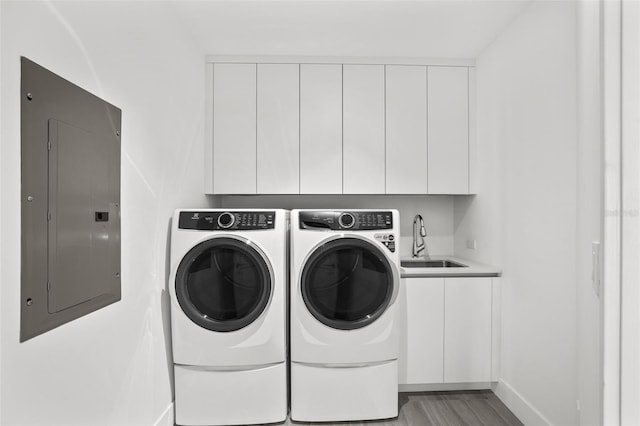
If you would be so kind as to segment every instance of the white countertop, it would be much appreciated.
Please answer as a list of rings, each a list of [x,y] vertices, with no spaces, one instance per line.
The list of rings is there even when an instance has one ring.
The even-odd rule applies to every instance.
[[[400,260],[421,260],[425,261],[432,260],[449,260],[466,266],[464,267],[400,267],[401,278],[420,277],[493,277],[501,275],[501,269],[493,266],[480,263],[454,256],[431,256],[427,258],[423,257],[415,258],[403,258]]]

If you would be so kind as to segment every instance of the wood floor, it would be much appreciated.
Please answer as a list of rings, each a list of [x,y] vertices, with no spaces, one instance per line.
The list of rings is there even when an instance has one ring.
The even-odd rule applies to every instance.
[[[480,391],[421,392],[399,394],[399,418],[382,421],[375,421],[314,424],[324,426],[446,426],[450,425],[461,426],[465,425],[482,426],[510,426],[523,425],[507,407],[489,390]],[[311,424],[288,420],[282,425],[291,426],[302,426]]]

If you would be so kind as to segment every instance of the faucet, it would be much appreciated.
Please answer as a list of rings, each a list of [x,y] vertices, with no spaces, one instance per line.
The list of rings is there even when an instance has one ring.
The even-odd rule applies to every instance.
[[[418,257],[419,253],[423,251],[425,247],[423,236],[424,237],[428,236],[427,235],[422,216],[420,214],[416,214],[413,221],[413,248],[412,257]]]

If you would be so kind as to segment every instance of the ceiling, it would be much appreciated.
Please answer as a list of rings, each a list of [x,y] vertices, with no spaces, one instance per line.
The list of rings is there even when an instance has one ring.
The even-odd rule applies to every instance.
[[[320,0],[251,1],[243,0],[183,0],[168,2],[183,29],[189,32],[205,54],[212,55],[363,56],[426,58],[476,58],[515,18],[528,4],[529,0],[424,0],[420,1]]]

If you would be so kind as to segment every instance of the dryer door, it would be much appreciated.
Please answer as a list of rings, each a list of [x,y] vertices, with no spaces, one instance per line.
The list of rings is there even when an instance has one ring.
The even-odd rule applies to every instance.
[[[271,298],[273,281],[272,269],[264,254],[247,240],[228,237],[219,237],[202,242],[189,251],[182,260],[177,270],[175,283],[176,297],[183,311],[195,323],[209,330],[222,332],[235,331],[247,326],[257,319],[266,308]]]
[[[335,329],[350,330],[361,328],[377,320],[385,311],[391,302],[395,283],[393,269],[383,252],[373,244],[357,238],[340,238],[325,243],[310,254],[303,268],[301,279],[302,298],[311,314],[322,323]]]

